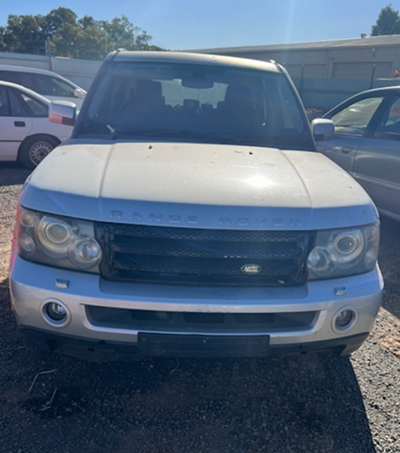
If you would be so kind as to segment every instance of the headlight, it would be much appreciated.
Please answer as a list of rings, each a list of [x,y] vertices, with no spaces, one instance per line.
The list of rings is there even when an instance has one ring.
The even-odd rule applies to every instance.
[[[81,237],[73,242],[69,248],[69,258],[72,263],[77,267],[83,269],[90,269],[98,264],[99,260],[101,257],[101,250],[100,246],[97,241],[93,239],[88,237],[84,238]]]
[[[95,238],[93,222],[37,213],[20,207],[17,232],[18,248],[19,255],[31,261],[61,267],[84,270],[92,272],[99,272],[98,266],[102,256],[101,247]]]
[[[65,259],[68,255],[68,250],[73,234],[71,225],[70,225],[64,221],[54,217],[44,216],[39,220],[36,230],[36,236],[45,254],[52,258],[59,259]]]
[[[314,279],[331,278],[351,275],[368,272],[374,268],[377,260],[379,244],[379,223],[357,228],[337,230],[333,230],[318,232],[315,246],[308,256],[307,262],[307,266],[309,274],[309,279]]]

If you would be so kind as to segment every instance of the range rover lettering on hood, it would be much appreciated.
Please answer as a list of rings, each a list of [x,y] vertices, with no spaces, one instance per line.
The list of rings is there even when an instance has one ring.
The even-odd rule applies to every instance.
[[[176,225],[188,225],[195,226],[201,224],[199,216],[184,216],[173,214],[167,216],[151,213],[147,215],[144,215],[137,212],[127,213],[117,210],[112,210],[110,214],[110,219],[117,220],[123,220],[135,223],[154,224],[158,224],[163,225],[167,224]],[[254,218],[254,219],[243,217],[238,218],[224,217],[218,217],[218,223],[220,226],[233,227],[231,226],[246,227],[253,225],[260,227],[274,226],[272,227],[289,227],[294,228],[303,226],[300,219],[289,219],[285,220],[281,218]]]
[[[41,164],[39,169],[34,172],[20,199],[22,206],[44,212],[93,221],[198,228],[270,230],[314,230],[373,223],[377,215],[374,207],[366,193],[348,174],[318,153],[301,151],[283,151],[273,148],[241,147],[224,145],[157,143],[149,152],[148,145],[141,143],[96,144],[90,147],[71,143],[58,147]]]

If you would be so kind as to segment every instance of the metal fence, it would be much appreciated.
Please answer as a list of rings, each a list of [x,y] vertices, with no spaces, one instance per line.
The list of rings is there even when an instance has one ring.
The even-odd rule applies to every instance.
[[[316,108],[326,111],[353,95],[365,90],[379,87],[400,85],[400,79],[390,78],[384,78],[372,80],[348,78],[338,79],[316,78],[294,78],[293,80],[297,88],[305,106],[308,108]]]
[[[69,79],[86,90],[88,89],[97,71],[101,64],[101,61],[71,59],[62,57],[50,57],[42,55],[12,53],[0,52],[0,64],[20,66],[35,68],[49,70],[53,71]]]
[[[354,94],[372,87],[400,85],[400,79],[376,79],[373,71],[370,78],[357,79],[352,77],[346,78],[305,77],[303,73],[301,77],[292,77],[305,105],[308,109],[314,109],[325,111]],[[51,70],[71,80],[83,88],[87,90],[101,64],[101,61],[83,60],[49,56],[0,52],[0,64],[15,65]]]

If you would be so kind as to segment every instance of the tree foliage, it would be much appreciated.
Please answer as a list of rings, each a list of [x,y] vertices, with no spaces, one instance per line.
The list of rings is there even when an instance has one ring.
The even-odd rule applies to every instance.
[[[152,37],[145,31],[133,25],[126,16],[122,15],[109,21],[101,20],[97,21],[91,16],[85,16],[79,19],[73,11],[67,8],[60,7],[51,11],[46,15],[9,15],[7,25],[0,28],[0,51],[40,54],[45,54],[46,40],[49,42],[52,55],[86,59],[103,59],[109,52],[118,48],[123,48],[127,50],[161,50],[160,48],[151,44]]]
[[[390,4],[384,8],[382,8],[375,25],[373,25],[371,35],[375,36],[378,35],[385,35],[400,34],[400,19],[399,12],[392,8],[391,4]]]

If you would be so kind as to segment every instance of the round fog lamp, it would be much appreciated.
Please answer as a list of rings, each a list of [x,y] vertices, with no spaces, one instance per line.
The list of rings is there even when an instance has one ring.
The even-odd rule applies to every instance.
[[[66,318],[67,314],[65,309],[62,305],[57,303],[58,302],[49,302],[45,307],[46,313],[51,320],[59,322],[62,321]]]
[[[356,318],[356,314],[352,309],[348,308],[344,308],[337,313],[334,318],[334,326],[336,330],[346,330],[350,328],[354,323]]]

